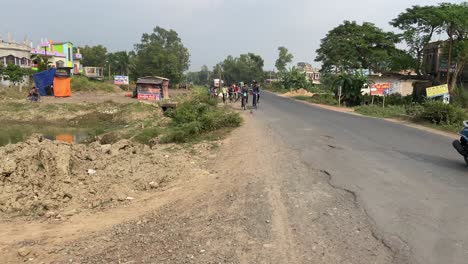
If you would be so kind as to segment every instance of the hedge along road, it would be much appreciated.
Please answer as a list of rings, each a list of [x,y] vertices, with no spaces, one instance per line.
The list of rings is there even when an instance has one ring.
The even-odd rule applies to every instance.
[[[287,98],[280,97],[268,92],[263,92],[258,111],[254,113],[258,122],[263,122],[281,135],[285,142],[300,153],[300,157],[311,167],[325,171],[331,175],[331,183],[355,193],[359,202],[375,224],[377,235],[403,259],[410,263],[466,263],[468,256],[468,169],[461,158],[451,146],[452,139],[384,120],[337,112],[309,105]]]

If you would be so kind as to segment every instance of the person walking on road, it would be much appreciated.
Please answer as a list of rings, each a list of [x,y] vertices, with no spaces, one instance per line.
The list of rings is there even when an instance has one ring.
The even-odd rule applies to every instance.
[[[255,107],[259,103],[260,93],[260,87],[257,82],[256,80],[253,80],[252,90],[253,96],[253,103]]]

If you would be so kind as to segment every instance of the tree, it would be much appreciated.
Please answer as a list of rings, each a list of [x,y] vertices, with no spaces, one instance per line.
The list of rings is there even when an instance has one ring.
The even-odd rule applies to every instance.
[[[222,62],[216,65],[213,69],[213,73],[214,77],[218,78],[220,72],[223,79],[228,83],[249,82],[253,80],[256,80],[260,82],[264,81],[264,70],[263,72],[264,61],[261,56],[251,53],[246,54],[242,54],[238,57],[229,56]]]
[[[351,74],[343,72],[338,75],[335,80],[333,85],[335,88],[335,96],[340,102],[344,102],[346,106],[353,106],[361,104],[362,96],[361,90],[365,84],[369,84],[372,82],[361,72],[357,71]]]
[[[116,52],[107,54],[107,59],[108,67],[110,64],[111,73],[121,75],[128,75],[131,63],[131,54],[125,51],[118,51],[120,52]]]
[[[100,45],[94,46],[87,46],[87,45],[84,47],[80,47],[80,51],[83,57],[82,62],[83,66],[100,67],[104,67],[106,66],[107,54],[107,50],[104,46]]]
[[[310,81],[308,80],[305,72],[299,70],[294,67],[289,71],[287,71],[280,73],[281,81],[280,81],[284,88],[288,89],[292,89],[307,88],[311,85]]]
[[[143,76],[154,75],[165,77],[170,79],[172,84],[178,83],[183,77],[183,73],[189,68],[189,53],[187,49],[183,44],[176,31],[172,30],[168,30],[156,26],[151,34],[142,34],[141,43],[135,45],[136,54],[135,61],[135,66],[133,70],[133,77],[136,78]]]
[[[205,65],[203,65],[198,73],[198,83],[195,84],[201,85],[205,85],[209,83],[209,80],[210,72],[207,66]]]
[[[2,75],[7,78],[5,78],[15,85],[19,84],[23,82],[25,77],[29,75],[29,71],[26,69],[24,69],[17,65],[13,64],[8,64],[7,66],[3,68],[2,73]]]
[[[186,73],[186,79],[187,81],[196,85],[207,85],[209,82],[209,78],[211,74],[211,73],[206,65],[201,66],[201,70],[197,72],[190,72]]]
[[[464,67],[468,62],[468,1],[460,4],[456,4],[444,3],[439,5],[436,13],[443,23],[442,22],[442,27],[449,37],[448,50],[447,82],[450,89],[455,88],[458,78]],[[451,79],[450,80],[451,68],[455,62],[456,66]]]
[[[391,25],[403,31],[402,38],[409,47],[409,54],[412,55],[415,60],[415,70],[419,76],[422,72],[423,56],[423,52],[424,48],[432,39],[435,34],[440,32],[442,25],[442,20],[437,14],[437,7],[433,6],[414,6],[408,9],[390,22]]]
[[[357,69],[369,69],[376,72],[379,72],[391,70],[390,65],[394,64],[392,54],[397,50],[395,44],[399,42],[399,36],[390,32],[385,32],[371,23],[365,22],[361,25],[355,22],[345,21],[343,24],[331,30],[321,42],[320,48],[317,51],[318,56],[315,60],[323,63],[322,70],[326,72],[336,71],[337,73],[340,69],[350,72]]]
[[[287,64],[289,64],[293,59],[293,55],[289,53],[287,48],[283,47],[279,47],[278,49],[279,53],[279,56],[277,60],[276,61],[275,66],[279,72],[285,72]]]
[[[37,65],[38,72],[40,72],[46,70],[50,68],[52,63],[49,60],[47,56],[41,55],[34,55],[33,54],[32,59],[38,66]]]

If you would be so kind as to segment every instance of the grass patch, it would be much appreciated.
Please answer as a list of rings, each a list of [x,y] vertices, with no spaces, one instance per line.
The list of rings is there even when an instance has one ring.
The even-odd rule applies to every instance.
[[[19,87],[5,87],[1,86],[0,89],[0,99],[26,99],[29,91],[29,88],[26,86],[22,88],[22,90],[21,92]]]
[[[359,106],[354,108],[357,113],[364,115],[382,118],[391,118],[402,117],[406,114],[406,110],[404,106],[397,106],[393,105],[387,106],[384,109],[382,106],[374,105],[367,105],[365,106]]]
[[[211,133],[222,131],[221,129],[238,127],[242,123],[242,119],[239,114],[226,107],[219,107],[217,101],[208,97],[201,92],[190,99],[185,101],[178,105],[176,109],[167,111],[167,115],[172,120],[165,134],[161,139],[162,143],[167,143],[171,142],[182,143],[192,142],[196,140],[200,140],[204,135],[205,139]]]
[[[102,81],[98,81],[90,80],[86,77],[80,76],[74,76],[71,80],[71,86],[73,91],[80,92],[91,92],[96,91],[109,92],[114,92],[114,86],[111,84]]]

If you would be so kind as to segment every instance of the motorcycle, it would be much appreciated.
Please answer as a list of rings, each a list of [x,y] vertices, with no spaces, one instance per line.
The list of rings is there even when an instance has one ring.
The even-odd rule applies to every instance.
[[[466,164],[468,165],[468,121],[464,121],[463,123],[464,127],[463,128],[459,133],[460,137],[461,136],[460,140],[455,140],[452,144],[459,154],[463,156]]]

